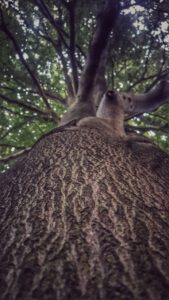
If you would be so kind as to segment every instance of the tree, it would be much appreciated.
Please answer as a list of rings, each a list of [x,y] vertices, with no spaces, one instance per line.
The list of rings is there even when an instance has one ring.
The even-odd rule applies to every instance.
[[[12,1],[2,0],[1,5],[0,31],[1,51],[0,97],[1,101],[0,108],[0,132],[1,140],[0,144],[1,162],[0,169],[2,171],[9,167],[17,157],[30,148],[38,138],[56,126],[64,111],[75,97],[78,83],[94,30],[96,17],[103,1],[87,1],[75,1],[68,4],[64,1]],[[107,86],[126,91],[131,91],[142,93],[150,89],[161,79],[166,79],[168,75],[168,1],[145,1],[120,1],[120,13],[110,40],[109,51],[109,57],[106,64],[106,76]],[[130,119],[127,126],[131,130],[136,130],[149,137],[167,151],[169,142],[168,137],[168,106],[163,106],[156,112]]]
[[[138,143],[129,139],[111,139],[95,128],[78,127],[71,123],[53,130],[43,137],[8,171],[1,175],[1,198],[0,202],[1,242],[0,261],[1,269],[0,278],[1,282],[0,289],[1,299],[168,299],[169,284],[168,251],[169,247],[168,210],[168,168],[169,156],[152,143]],[[74,50],[82,51],[74,38],[74,12],[76,1],[57,1],[56,5],[60,23],[53,17],[55,4],[51,1],[48,5],[43,1],[35,1],[39,13],[49,20],[52,27],[45,34],[53,34],[52,29],[59,26],[57,46],[68,86],[69,102],[76,98],[74,108],[78,108],[79,118],[95,114],[95,105],[97,106],[109,80],[110,70],[107,70],[107,81],[105,81],[105,62],[109,51],[114,58],[118,53],[117,49],[122,44],[117,35],[119,15],[122,10],[134,5],[129,2],[124,2],[106,0],[100,13],[80,81],[76,66],[81,63]],[[39,95],[39,106],[32,108],[41,109],[43,117],[57,120],[57,116],[51,109],[51,104],[47,96],[48,92],[40,84],[27,62],[6,24],[4,15],[9,13],[1,10],[1,28],[11,40],[24,67],[34,83],[33,87]],[[147,1],[143,4],[151,13],[150,25],[161,22],[161,16],[155,19],[156,13],[166,9],[166,5]],[[81,0],[81,5],[87,15],[96,9],[94,0],[88,7]],[[69,60],[63,65],[68,52],[73,71],[73,86],[69,76]],[[63,24],[63,12],[69,13],[70,26]],[[23,10],[32,10],[32,2],[27,2]],[[113,44],[108,45],[108,39],[113,28]],[[63,52],[62,47],[69,39],[71,44]],[[145,63],[145,74],[141,73],[140,84],[144,80],[147,67]],[[163,97],[163,89],[160,89],[158,104]],[[24,100],[21,105],[29,106],[32,102]],[[163,78],[163,68],[155,79]],[[79,40],[86,36],[86,30],[76,39]],[[71,108],[68,112],[68,117],[75,112]],[[3,95],[7,104],[11,103],[7,97]],[[136,67],[130,62],[134,72]],[[25,16],[20,8],[20,15]],[[120,32],[125,32],[123,25]],[[135,109],[134,114],[141,112]],[[123,15],[125,21],[130,20]],[[17,10],[17,4],[12,8]]]

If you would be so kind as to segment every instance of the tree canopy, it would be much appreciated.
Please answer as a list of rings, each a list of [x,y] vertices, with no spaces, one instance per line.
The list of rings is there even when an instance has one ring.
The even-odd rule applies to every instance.
[[[63,113],[72,102],[77,93],[80,78],[95,28],[96,22],[104,1],[98,0],[48,0],[29,0],[25,1],[17,0],[13,1],[1,0],[0,13],[0,38],[1,42],[0,55],[1,72],[0,77],[0,167],[1,171],[5,170],[12,162],[24,152],[29,150],[36,140],[52,128],[56,127]],[[126,91],[144,92],[148,91],[162,79],[168,79],[169,75],[169,2],[165,0],[156,1],[146,0],[130,0],[124,1],[120,0],[120,13],[112,34],[109,47],[109,54],[106,66],[106,78],[108,87]],[[166,152],[169,145],[169,106],[166,104],[153,113],[147,113],[130,119],[126,125],[130,129],[145,134],[159,144]]]

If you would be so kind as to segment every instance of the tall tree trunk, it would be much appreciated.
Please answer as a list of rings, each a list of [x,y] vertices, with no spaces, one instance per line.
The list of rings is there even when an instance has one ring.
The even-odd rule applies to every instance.
[[[163,300],[169,299],[169,156],[153,145],[109,140],[94,129],[75,129],[51,134],[43,139],[33,147],[29,154],[5,174],[1,175],[0,204],[0,300],[26,300],[31,299],[56,300],[92,300],[107,299],[129,300],[136,299]]]

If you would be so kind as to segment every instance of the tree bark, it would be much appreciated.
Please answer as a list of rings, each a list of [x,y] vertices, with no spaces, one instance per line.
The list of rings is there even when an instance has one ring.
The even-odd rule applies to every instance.
[[[0,300],[27,300],[32,299],[55,300],[80,300],[111,299],[126,300],[165,300],[169,298],[169,156],[153,145],[141,143],[131,143],[120,140],[110,140],[102,135],[95,129],[84,128],[80,129],[77,128],[51,134],[38,142],[28,154],[0,178]]]

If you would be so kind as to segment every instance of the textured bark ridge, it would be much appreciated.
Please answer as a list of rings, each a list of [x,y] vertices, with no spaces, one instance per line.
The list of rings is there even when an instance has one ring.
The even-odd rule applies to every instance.
[[[119,141],[111,141],[102,136],[97,130],[84,128],[52,134],[41,140],[23,160],[1,177],[0,202],[0,300],[27,300],[32,299],[55,300],[98,300],[103,299],[110,300],[114,299],[123,300],[165,300],[169,299],[169,156],[154,146],[149,144]]]

